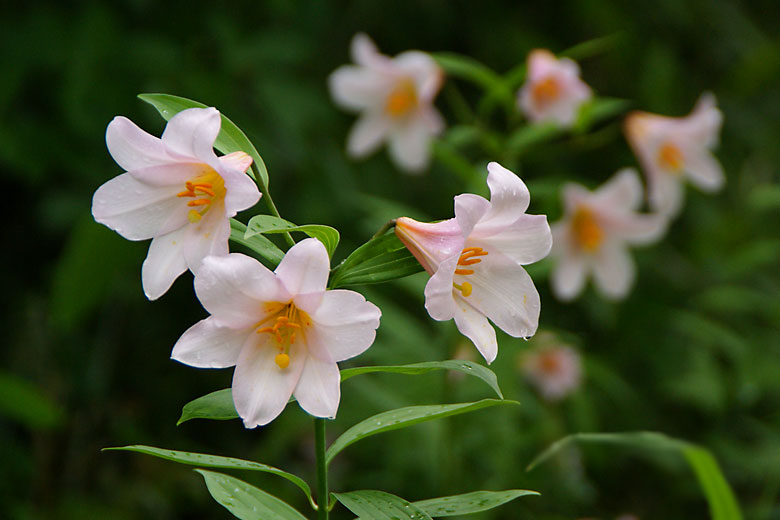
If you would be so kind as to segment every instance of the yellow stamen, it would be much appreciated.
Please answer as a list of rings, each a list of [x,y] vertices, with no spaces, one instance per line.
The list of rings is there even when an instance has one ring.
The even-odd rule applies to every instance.
[[[474,273],[474,270],[472,269],[455,269],[455,274],[458,275],[469,275]]]
[[[590,208],[581,205],[576,211],[572,219],[571,227],[574,241],[579,247],[588,252],[593,252],[600,246],[603,241],[604,236],[603,231],[596,217]]]
[[[559,81],[554,77],[548,77],[543,80],[536,83],[532,88],[531,94],[536,104],[543,106],[555,101],[559,96],[561,92],[561,86]]]
[[[199,222],[215,201],[224,198],[226,191],[222,177],[214,170],[206,166],[201,174],[194,178],[185,182],[185,191],[179,192],[176,197],[185,197],[195,199],[187,202],[189,207],[201,208],[197,210],[190,210],[188,213],[188,219],[191,223],[195,223]]]
[[[472,291],[472,285],[468,282],[464,282],[461,284],[453,283],[453,287],[460,291],[464,297],[467,297],[471,295]]]
[[[285,369],[289,366],[290,362],[290,356],[285,353],[281,353],[276,355],[274,360],[280,369]]]
[[[257,334],[268,333],[275,344],[274,347],[280,352],[275,357],[275,362],[281,369],[285,369],[290,363],[290,348],[296,341],[300,330],[302,334],[305,326],[310,326],[311,321],[308,315],[290,303],[283,304],[275,303],[267,307],[270,312],[275,313],[255,324]],[[268,323],[273,320],[273,325],[261,326]],[[268,345],[264,341],[261,345]]]
[[[415,85],[411,79],[406,78],[398,82],[395,87],[388,96],[386,101],[385,108],[386,113],[394,117],[400,117],[405,115],[414,109],[417,105],[417,97]]]
[[[684,157],[679,147],[672,143],[665,143],[658,150],[657,162],[662,169],[672,172],[677,172],[681,170],[684,164]]]
[[[193,209],[188,211],[188,219],[191,223],[195,223],[199,222],[202,218],[202,215],[195,210]]]
[[[188,201],[187,205],[192,207],[205,205],[209,205],[213,202],[209,199],[194,199],[196,200]]]
[[[204,193],[212,197],[216,196],[215,195],[215,192],[209,188],[200,186],[196,186],[193,191]]]

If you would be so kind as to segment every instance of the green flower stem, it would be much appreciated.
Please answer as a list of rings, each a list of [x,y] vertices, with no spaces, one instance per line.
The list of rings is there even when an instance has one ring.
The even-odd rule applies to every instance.
[[[386,234],[388,230],[394,228],[396,224],[396,219],[391,219],[384,224],[372,237],[372,239],[376,239]]]
[[[282,218],[271,196],[267,185],[264,184],[257,168],[253,162],[252,169],[254,170],[257,181],[260,186],[260,190],[263,194],[263,198],[271,214],[279,218]],[[290,247],[292,247],[296,243],[289,231],[282,234]]]
[[[326,426],[326,420],[321,418],[314,418],[315,440],[315,447],[317,470],[317,497],[318,509],[317,520],[328,520],[329,516],[328,492],[326,455],[326,442],[325,438]]]

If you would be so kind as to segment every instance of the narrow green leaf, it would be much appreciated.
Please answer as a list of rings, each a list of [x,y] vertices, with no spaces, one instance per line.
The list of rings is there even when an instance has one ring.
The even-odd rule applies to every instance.
[[[326,455],[326,463],[330,463],[335,456],[348,446],[367,437],[381,433],[411,426],[416,424],[498,405],[511,404],[519,404],[517,401],[489,399],[476,402],[436,405],[411,406],[388,411],[373,416],[351,427],[338,438],[328,449]]]
[[[495,373],[486,367],[470,361],[458,360],[444,360],[446,361],[426,362],[396,366],[375,366],[348,368],[341,371],[341,382],[357,375],[378,372],[394,373],[412,375],[423,374],[435,370],[456,370],[468,375],[476,377],[486,382],[495,392],[499,398],[503,399],[503,395],[499,387]]]
[[[266,167],[260,155],[254,146],[244,133],[228,118],[221,113],[222,122],[220,132],[214,144],[215,148],[225,154],[242,151],[250,155],[253,160],[253,167],[258,173],[262,193],[268,193],[269,180]],[[169,120],[180,111],[191,108],[207,108],[204,104],[182,97],[166,94],[152,93],[138,95],[139,99],[154,106],[165,120]],[[255,177],[249,169],[250,176]]]
[[[230,511],[234,516],[243,520],[307,520],[304,516],[283,501],[245,482],[224,474],[199,469],[195,471],[203,476],[210,494],[220,504]]]
[[[631,106],[631,102],[623,99],[599,97],[592,100],[582,105],[579,112],[578,117],[573,129],[574,133],[583,133],[587,131],[595,125],[601,122],[615,117],[622,114]]]
[[[447,75],[470,81],[482,87],[486,90],[492,92],[506,104],[513,106],[514,102],[513,93],[508,89],[506,84],[501,76],[485,65],[470,57],[461,55],[454,53],[446,52],[448,53],[435,53],[432,55],[435,60],[444,70]]]
[[[11,373],[2,371],[0,375],[0,418],[9,419],[34,430],[44,430],[54,428],[61,424],[63,417],[62,408],[48,398],[40,389],[30,382]]]
[[[410,252],[403,245],[393,232],[373,238],[355,250],[338,266],[331,272],[330,283],[331,288],[336,288],[351,285],[377,283],[384,282],[422,272],[423,268]]]
[[[557,138],[565,134],[565,129],[556,123],[553,122],[526,125],[515,131],[508,137],[506,146],[509,152],[516,155],[520,155],[529,149],[543,142]]]
[[[284,256],[284,252],[264,236],[257,235],[246,238],[245,237],[247,227],[239,221],[231,218],[230,221],[231,228],[230,241],[246,247],[258,254],[262,258],[268,261],[274,266],[278,265]]]
[[[329,256],[332,256],[339,242],[340,236],[337,230],[329,226],[312,224],[299,226],[281,218],[270,215],[256,215],[250,219],[244,237],[248,238],[265,233],[281,233],[293,231],[299,231],[313,238],[320,240],[326,247]]]
[[[333,496],[360,519],[369,520],[433,520],[426,512],[400,497],[382,491],[372,490],[360,490],[343,493],[333,493]]]
[[[276,475],[286,479],[300,488],[304,493],[312,506],[316,507],[309,485],[300,477],[269,465],[251,461],[229,457],[172,450],[140,445],[133,445],[129,446],[104,448],[104,451],[132,451],[180,463],[202,467],[259,471]]]
[[[448,496],[413,502],[412,504],[432,517],[442,517],[471,514],[492,509],[520,497],[530,495],[539,495],[537,491],[523,490],[505,490],[503,491],[477,491],[460,495]]]
[[[709,451],[702,447],[688,442],[672,438],[657,432],[628,432],[626,433],[582,433],[570,435],[557,441],[532,461],[526,469],[530,470],[553,456],[567,446],[578,442],[608,444],[618,445],[650,451],[664,451],[678,453],[686,459],[696,476],[707,500],[713,520],[741,520],[742,516],[736,498],[724,477],[716,460]]]
[[[233,401],[231,388],[225,389],[213,392],[198,398],[184,405],[181,416],[177,422],[177,426],[192,419],[227,420],[238,418]]]

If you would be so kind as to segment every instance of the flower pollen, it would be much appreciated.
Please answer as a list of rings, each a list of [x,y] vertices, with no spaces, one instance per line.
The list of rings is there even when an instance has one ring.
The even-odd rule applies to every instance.
[[[202,217],[216,200],[220,200],[225,197],[226,191],[222,177],[213,169],[207,168],[204,173],[190,180],[185,182],[185,190],[177,194],[177,197],[184,198],[192,198],[187,202],[187,206],[200,209],[191,209],[188,213],[188,218],[190,222],[195,223],[199,222]]]
[[[480,247],[467,247],[462,251],[457,264],[459,266],[471,266],[479,263],[483,260],[478,256],[485,256],[489,253]],[[464,282],[461,284],[453,283],[454,287],[461,292],[464,297],[468,297],[472,291],[472,285],[468,282]],[[470,275],[474,273],[474,269],[460,267],[455,269],[454,273],[457,275]]]
[[[604,238],[604,233],[596,217],[591,209],[581,205],[576,211],[573,217],[571,226],[574,240],[579,247],[588,252],[592,252],[598,249]]]
[[[290,355],[289,357],[290,346],[295,343],[298,332],[302,333],[303,327],[311,324],[311,320],[307,314],[299,309],[293,303],[283,304],[280,310],[257,324],[256,334],[267,333],[271,335],[272,340],[279,351],[274,360],[281,370],[288,367],[290,362]],[[262,327],[259,326],[270,322],[273,320],[273,325]]]
[[[558,79],[551,76],[534,84],[531,93],[535,103],[541,106],[544,106],[556,100],[560,95],[562,90],[561,85]]]
[[[412,80],[408,78],[404,78],[398,82],[388,96],[385,105],[385,112],[393,117],[403,117],[413,110],[418,104],[416,89]]]
[[[658,150],[657,161],[660,167],[665,170],[671,172],[679,172],[682,168],[684,163],[682,151],[675,144],[666,142]]]

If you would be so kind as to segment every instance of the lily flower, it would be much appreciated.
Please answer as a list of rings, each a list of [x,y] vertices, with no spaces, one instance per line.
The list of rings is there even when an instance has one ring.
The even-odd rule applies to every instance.
[[[331,74],[328,81],[331,94],[335,102],[346,110],[362,113],[350,132],[347,143],[347,152],[352,157],[361,158],[373,153],[384,141],[388,142],[390,156],[399,167],[410,172],[418,172],[426,168],[430,157],[430,142],[432,137],[443,130],[444,122],[440,114],[433,106],[433,101],[442,84],[443,73],[430,55],[420,51],[407,51],[393,58],[380,54],[375,45],[367,35],[360,33],[353,38],[351,46],[352,58],[357,65],[343,65]]]
[[[93,195],[92,213],[96,221],[112,229],[128,240],[134,241],[152,239],[148,254],[142,266],[142,283],[145,294],[151,300],[157,299],[167,291],[178,276],[188,269],[195,272],[207,255],[228,255],[229,218],[257,203],[261,196],[254,182],[245,174],[253,159],[243,151],[217,157],[212,147],[220,130],[221,118],[215,108],[192,108],[180,112],[169,121],[160,139],[146,133],[125,117],[116,117],[108,126],[106,134],[107,147],[113,158],[126,172],[103,184]]]
[[[648,244],[658,240],[666,230],[667,220],[663,215],[640,214],[636,212],[642,201],[643,193],[638,173],[633,169],[628,168],[618,171],[615,176],[592,193],[577,183],[568,183],[563,187],[562,196],[565,214],[563,218],[552,226],[553,246],[551,254],[557,261],[551,275],[553,292],[560,300],[572,300],[582,292],[589,272],[593,273],[596,284],[603,296],[612,299],[621,299],[627,295],[635,277],[635,266],[628,250],[627,245]]]
[[[522,356],[522,370],[528,380],[537,390],[546,401],[558,401],[575,391],[580,386],[582,379],[582,365],[580,357],[577,351],[567,345],[551,345],[527,352]]]
[[[683,200],[683,182],[685,178],[702,191],[712,193],[721,189],[726,180],[721,166],[711,151],[718,143],[718,136],[722,123],[722,115],[716,106],[715,96],[707,92],[700,97],[691,113],[684,117],[669,117],[643,112],[633,112],[626,117],[624,129],[628,141],[640,161],[648,181],[649,204],[653,210],[673,216],[679,213]]]
[[[537,329],[540,310],[540,299],[531,279],[522,266],[540,260],[548,254],[552,242],[550,229],[545,215],[529,215],[525,213],[530,201],[530,194],[524,183],[513,173],[495,162],[488,164],[487,182],[491,195],[490,201],[473,194],[462,194],[455,197],[455,218],[435,223],[423,223],[404,217],[396,220],[395,233],[431,276],[425,288],[426,308],[432,318],[439,321],[454,319],[459,331],[470,339],[489,364],[497,357],[496,331],[488,324],[488,319],[512,337],[531,337]]]
[[[534,122],[553,121],[565,127],[571,127],[576,120],[580,107],[592,97],[592,90],[579,78],[579,68],[576,62],[567,58],[557,59],[549,50],[537,49],[529,53],[527,61],[527,80],[518,93],[518,104],[527,117]]]
[[[251,257],[236,253],[218,257],[207,257],[195,277],[194,285],[197,296],[210,316],[191,327],[182,335],[173,348],[171,359],[199,368],[224,368],[236,365],[231,386],[235,408],[247,428],[265,425],[278,416],[293,394],[304,410],[313,416],[333,418],[336,414],[340,398],[340,373],[336,363],[357,356],[373,343],[381,311],[357,292],[346,290],[325,291],[331,262],[322,243],[313,238],[301,241],[290,249],[273,272]]]

